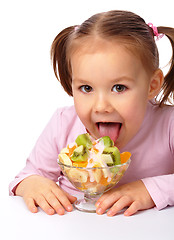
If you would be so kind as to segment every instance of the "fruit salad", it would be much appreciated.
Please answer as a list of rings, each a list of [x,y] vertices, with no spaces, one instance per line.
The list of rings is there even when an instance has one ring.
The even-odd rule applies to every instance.
[[[87,132],[86,134],[82,134],[77,137],[74,143],[69,144],[66,148],[63,148],[58,156],[58,161],[61,168],[66,177],[68,178],[75,187],[82,191],[96,194],[101,193],[109,189],[119,181],[123,175],[129,165],[130,159],[131,154],[128,152],[120,153],[119,149],[115,146],[113,141],[107,136],[102,137],[96,140],[92,140],[91,136]]]

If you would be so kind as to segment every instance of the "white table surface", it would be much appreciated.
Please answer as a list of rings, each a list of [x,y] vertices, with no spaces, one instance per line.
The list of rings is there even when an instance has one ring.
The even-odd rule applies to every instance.
[[[105,239],[117,239],[122,240],[126,239],[141,240],[174,240],[174,207],[168,207],[165,209],[160,211],[153,209],[142,211],[130,217],[125,217],[122,213],[110,218],[105,214],[100,216],[94,213],[86,213],[75,210],[62,216],[56,214],[51,216],[46,215],[42,210],[35,214],[29,212],[24,203],[22,197],[8,197],[1,198],[1,229],[0,233],[1,239],[27,240],[58,239],[77,239],[89,240],[98,239],[102,240]]]

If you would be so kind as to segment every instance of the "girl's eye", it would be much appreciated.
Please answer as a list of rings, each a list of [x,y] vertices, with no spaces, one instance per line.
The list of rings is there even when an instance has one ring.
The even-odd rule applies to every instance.
[[[80,87],[80,90],[83,92],[88,93],[92,91],[92,87],[88,85],[84,85]]]
[[[125,91],[127,88],[126,86],[117,84],[113,86],[112,91],[120,93],[121,92]]]

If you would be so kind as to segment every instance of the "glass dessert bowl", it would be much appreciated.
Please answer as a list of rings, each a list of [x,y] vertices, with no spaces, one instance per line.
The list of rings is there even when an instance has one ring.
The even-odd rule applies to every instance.
[[[105,192],[109,190],[117,184],[120,180],[124,174],[128,167],[131,161],[128,153],[126,153],[128,159],[125,163],[118,165],[102,167],[82,167],[70,166],[63,163],[58,160],[58,163],[63,173],[68,179],[76,189],[81,190],[79,191],[84,192],[84,198],[78,200],[74,202],[74,207],[79,210],[81,211],[90,212],[96,212],[96,210],[95,203],[100,196]]]
[[[77,200],[74,204],[75,208],[81,211],[90,212],[96,212],[95,203],[100,196],[105,192],[109,190],[117,184],[123,176],[129,165],[131,160],[130,159],[131,154],[128,152],[120,153],[119,149],[115,146],[113,141],[108,136],[102,137],[94,141],[91,136],[87,133],[88,134],[82,134],[77,137],[74,143],[69,144],[66,148],[63,148],[58,156],[58,163],[63,173],[68,179],[74,187],[84,193],[84,198]]]

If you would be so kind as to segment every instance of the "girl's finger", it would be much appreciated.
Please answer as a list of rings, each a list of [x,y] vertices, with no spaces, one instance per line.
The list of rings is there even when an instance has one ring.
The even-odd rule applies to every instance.
[[[67,194],[65,192],[58,188],[54,189],[52,189],[53,194],[54,194],[61,204],[66,210],[66,211],[70,211],[69,212],[73,210],[73,207],[68,197],[67,198]],[[72,200],[74,198],[73,196]]]
[[[97,201],[95,205],[97,208],[98,208],[100,204],[106,201],[107,203],[107,199],[111,200],[111,198],[115,197],[113,198],[118,199],[121,197],[121,196],[118,190],[117,192],[115,189],[113,191],[113,189],[103,194]]]
[[[141,209],[140,204],[138,201],[134,201],[130,206],[124,213],[125,216],[130,216],[134,214],[139,210]]]
[[[96,212],[98,214],[102,214],[116,202],[120,199],[121,196],[119,192],[115,192],[110,195],[108,195],[108,196],[98,200],[95,205],[97,207]]]
[[[30,212],[31,211],[32,213],[36,213],[38,210],[35,204],[35,202],[33,198],[29,197],[28,198],[24,198],[24,200]]]
[[[39,207],[40,206],[43,210],[44,211],[49,215],[53,215],[55,212],[55,211],[48,203],[43,195],[39,195],[35,198],[37,199],[35,200]]]
[[[59,215],[63,215],[65,212],[65,211],[59,200],[52,191],[50,191],[44,195],[45,198],[48,203]]]
[[[125,196],[124,196],[118,200],[110,209],[107,213],[108,216],[113,216],[115,215],[124,208],[130,205],[131,201],[131,199],[129,197]]]
[[[95,205],[97,209],[101,203],[108,197],[104,195],[103,195],[96,201]]]

